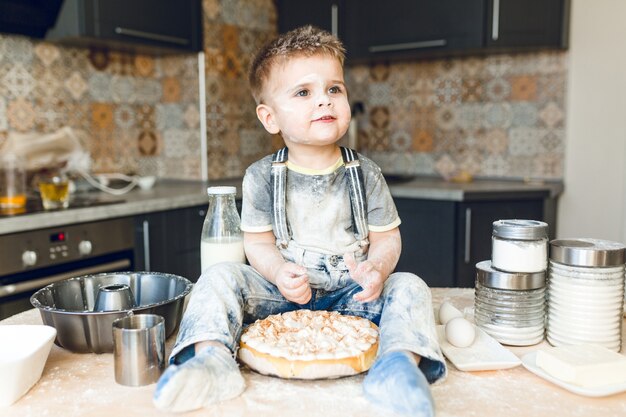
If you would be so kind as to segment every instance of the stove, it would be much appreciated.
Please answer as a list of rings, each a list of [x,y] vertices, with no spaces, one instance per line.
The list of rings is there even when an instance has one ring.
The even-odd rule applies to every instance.
[[[48,210],[44,209],[41,199],[37,196],[29,196],[25,207],[21,209],[0,209],[0,219],[5,218],[38,213],[60,211],[78,208],[84,208],[122,203],[126,200],[120,199],[114,200],[102,199],[101,197],[88,195],[76,195],[71,197],[68,209]]]

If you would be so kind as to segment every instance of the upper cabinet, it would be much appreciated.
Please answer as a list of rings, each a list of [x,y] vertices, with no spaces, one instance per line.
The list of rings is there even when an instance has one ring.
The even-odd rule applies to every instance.
[[[484,0],[394,0],[390,1],[370,0],[346,0],[345,39],[349,59],[353,61],[373,58],[406,57],[428,53],[437,53],[481,47],[483,39]]]
[[[348,51],[348,62],[354,63],[387,59],[417,58],[498,52],[507,51],[511,52],[544,48],[567,48],[570,0],[391,0],[384,2],[377,0],[311,0],[301,1],[277,0],[279,31],[283,32],[305,24],[312,24],[337,34],[343,41]]]
[[[195,52],[202,49],[202,17],[201,0],[181,0],[177,1],[165,0],[65,0],[54,27],[47,34],[47,39],[75,45],[90,46],[103,46],[149,53]]]
[[[345,20],[344,12],[345,8],[345,0],[308,0],[304,1],[284,0],[276,0],[279,17],[278,22],[278,31],[282,33],[308,24],[316,26],[329,32],[343,39],[345,32],[343,23]],[[339,26],[340,19],[342,23],[341,32]]]
[[[487,17],[486,47],[493,49],[502,48],[506,49],[539,48],[543,47],[564,48],[568,47],[569,16],[570,0],[488,0]]]

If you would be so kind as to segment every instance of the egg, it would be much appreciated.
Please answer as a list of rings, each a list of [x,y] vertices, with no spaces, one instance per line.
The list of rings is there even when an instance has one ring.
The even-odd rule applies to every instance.
[[[448,302],[443,302],[440,307],[438,315],[439,317],[439,322],[443,325],[447,324],[450,320],[456,317],[463,317],[463,314],[450,303]]]
[[[457,317],[450,320],[445,326],[445,333],[447,341],[451,344],[457,347],[462,348],[468,347],[473,344],[476,336],[475,326],[463,317]]]

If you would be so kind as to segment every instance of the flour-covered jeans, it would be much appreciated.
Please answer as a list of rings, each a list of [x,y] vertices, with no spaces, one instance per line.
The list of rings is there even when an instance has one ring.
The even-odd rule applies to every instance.
[[[430,291],[426,284],[416,275],[409,273],[394,273],[386,280],[381,297],[372,302],[362,303],[354,300],[353,296],[363,289],[351,279],[341,256],[333,256],[299,250],[289,249],[282,252],[286,259],[307,267],[313,297],[308,303],[301,305],[286,300],[275,285],[266,280],[252,266],[236,263],[224,263],[213,265],[205,270],[194,287],[186,310],[182,319],[175,346],[170,357],[170,363],[181,363],[194,356],[194,344],[203,341],[218,341],[235,353],[244,326],[270,315],[301,309],[336,311],[369,319],[380,327],[380,338],[378,356],[394,350],[406,350],[421,355],[420,368],[430,383],[445,377],[447,370],[437,340]]]

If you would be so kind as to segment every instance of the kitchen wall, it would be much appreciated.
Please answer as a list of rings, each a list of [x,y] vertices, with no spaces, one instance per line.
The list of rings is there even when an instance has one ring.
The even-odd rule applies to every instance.
[[[272,0],[204,0],[204,33],[206,96],[206,107],[208,162],[208,178],[225,178],[242,176],[247,166],[279,147],[281,141],[267,134],[256,117],[255,104],[250,94],[247,79],[247,71],[250,60],[256,50],[276,35],[276,11]]]
[[[568,52],[550,51],[534,53],[348,66],[346,70],[350,101],[364,103],[364,114],[356,115],[359,129],[359,150],[372,157],[387,173],[436,175],[466,172],[479,177],[561,179],[563,174],[566,86],[568,67]],[[240,176],[247,165],[280,145],[280,140],[272,138],[260,128],[247,88],[245,73],[251,53],[276,32],[274,2],[258,0],[205,1],[205,37],[209,174],[209,178]]]
[[[568,57],[566,52],[557,51],[508,55],[501,55],[350,67],[347,71],[351,101],[363,101],[366,113],[359,118],[360,135],[359,140],[360,148],[377,161],[385,172],[434,175],[452,175],[463,172],[482,177],[560,179],[563,174],[566,81]]]
[[[560,199],[557,232],[560,238],[591,237],[626,242],[626,48],[624,44],[626,37],[626,27],[623,23],[626,18],[626,2],[619,0],[598,0],[591,2],[584,0],[572,0],[570,68],[566,117],[568,121],[564,177],[565,191]]]
[[[542,52],[538,53],[418,61],[347,67],[346,72],[351,102],[363,102],[365,113],[358,116],[359,149],[376,160],[386,172],[433,175],[466,172],[480,177],[560,179],[563,175],[566,83],[568,52]],[[80,48],[69,48],[16,36],[4,36],[0,37],[0,142],[11,132],[51,132],[66,124],[77,129],[92,155],[95,171],[121,171],[181,178],[202,178],[198,66],[196,55],[156,57]],[[280,139],[267,134],[256,119],[253,101],[248,92],[246,70],[253,51],[276,34],[276,12],[272,0],[204,0],[204,45],[208,178],[240,177],[249,164],[280,146]]]
[[[72,126],[93,158],[93,171],[134,173],[198,179],[200,171],[199,144],[198,75],[196,55],[159,57],[114,52],[100,49],[70,48],[19,36],[0,35],[0,141],[4,141],[11,132],[30,133],[51,133],[64,126]]]
[[[71,48],[18,36],[0,35],[0,144],[13,132],[50,133],[65,125],[73,127],[93,157],[93,171],[148,174],[176,178],[202,178],[198,62],[197,55],[177,55],[157,57],[97,49]],[[272,151],[272,138],[267,136],[257,122],[254,103],[248,91],[246,71],[251,53],[276,34],[276,15],[272,0],[203,0],[203,10],[207,142],[209,179],[240,176],[248,164]]]

